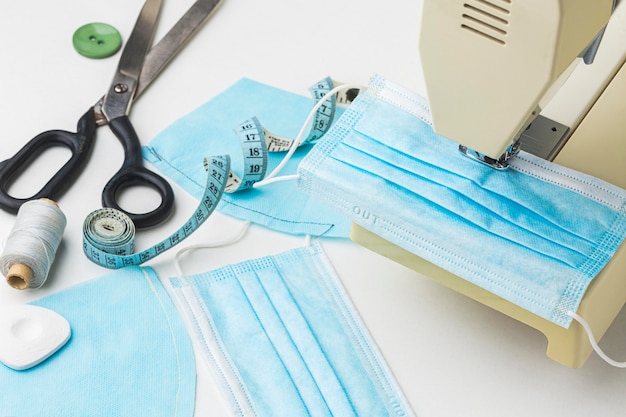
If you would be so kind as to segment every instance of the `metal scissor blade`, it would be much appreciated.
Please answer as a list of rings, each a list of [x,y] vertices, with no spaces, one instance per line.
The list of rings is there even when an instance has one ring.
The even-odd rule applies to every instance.
[[[159,74],[175,55],[195,33],[200,26],[205,22],[215,9],[221,2],[221,0],[197,0],[160,41],[150,51],[145,59],[143,69],[139,78],[139,84],[135,93],[135,98],[137,98]]]
[[[155,31],[163,0],[146,0],[141,10],[137,20],[120,58],[116,73],[102,105],[102,110],[109,121],[120,116],[128,114],[129,109],[136,92],[144,63],[153,41]]]

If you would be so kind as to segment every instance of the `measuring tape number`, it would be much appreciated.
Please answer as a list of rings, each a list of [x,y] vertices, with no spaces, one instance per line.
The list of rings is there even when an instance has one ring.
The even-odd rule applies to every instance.
[[[295,139],[283,137],[272,132],[263,127],[257,118],[253,117],[239,125],[235,130],[241,145],[244,161],[244,170],[242,179],[232,170],[229,174],[229,179],[225,192],[231,193],[248,188],[252,188],[255,183],[263,180],[267,172],[268,152],[284,152],[289,150],[294,144]],[[315,113],[308,134],[298,146],[315,142],[328,131],[335,117],[337,104],[349,104],[357,95],[349,90],[328,97]],[[336,83],[330,77],[326,77],[309,88],[315,105],[321,100],[335,87]]]
[[[250,188],[257,182],[261,181],[265,176],[267,172],[268,158],[268,147],[265,132],[257,119],[254,117],[240,124],[235,130],[240,142],[244,159],[244,169],[243,176],[240,178],[234,171],[230,170],[226,187],[225,192],[232,193],[243,189]]]

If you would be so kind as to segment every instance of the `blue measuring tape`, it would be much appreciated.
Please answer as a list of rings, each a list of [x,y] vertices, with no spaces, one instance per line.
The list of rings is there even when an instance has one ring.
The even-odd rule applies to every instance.
[[[253,117],[239,125],[235,130],[240,142],[244,159],[244,166],[243,179],[231,171],[229,175],[229,179],[225,192],[231,193],[248,188],[252,188],[255,183],[261,181],[267,174],[268,152],[283,152],[288,150],[293,146],[295,139],[282,137],[269,131],[263,127],[257,118]],[[300,145],[313,143],[326,133],[333,121],[338,100],[337,96],[333,95],[316,111],[308,134]],[[335,82],[328,77],[308,88],[316,104],[321,100],[335,87]],[[349,100],[345,94],[339,98],[340,102]]]
[[[228,182],[225,189],[226,192],[231,193],[244,189],[253,187],[255,183],[261,181],[265,176],[267,171],[268,157],[268,147],[265,132],[257,119],[253,117],[239,125],[235,130],[235,132],[239,138],[244,158],[244,171],[241,178],[231,170],[229,173]]]
[[[314,143],[316,141],[327,132],[334,118],[337,101],[336,95],[333,95],[316,111],[309,133],[302,142],[302,144]],[[264,133],[267,139],[267,147],[270,152],[278,152],[287,151],[292,146],[294,139],[283,137],[268,131],[264,129]],[[316,105],[329,92],[335,87],[335,83],[331,78],[327,77],[310,87],[309,89]]]
[[[152,259],[176,245],[194,232],[214,211],[224,192],[232,193],[251,187],[257,182],[262,181],[267,173],[268,152],[283,152],[289,150],[294,144],[295,139],[282,137],[266,130],[255,116],[235,127],[235,132],[240,141],[244,162],[244,172],[239,176],[230,169],[230,155],[218,156],[203,160],[207,175],[207,181],[201,201],[191,218],[177,231],[162,241],[143,251],[134,254],[135,227],[130,218],[123,212],[110,208],[99,209],[89,214],[85,220],[83,227],[83,250],[87,257],[95,263],[106,268],[115,269],[133,265],[139,265]],[[314,143],[328,131],[334,118],[337,103],[350,103],[357,93],[348,91],[330,97],[316,111],[308,134],[300,145]],[[335,87],[335,82],[328,77],[308,88],[316,104],[321,100]]]
[[[176,245],[189,236],[212,214],[225,189],[230,168],[230,157],[226,155],[205,159],[204,163],[207,174],[207,182],[199,205],[189,220],[177,231],[162,241],[146,250],[133,254],[134,248],[134,225],[128,216],[120,211],[109,208],[100,209],[89,214],[85,220],[83,228],[83,250],[87,257],[96,264],[111,269],[116,269],[132,265],[139,265],[155,257]]]

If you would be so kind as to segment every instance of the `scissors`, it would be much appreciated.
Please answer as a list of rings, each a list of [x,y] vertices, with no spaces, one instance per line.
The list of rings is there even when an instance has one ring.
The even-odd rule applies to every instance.
[[[102,206],[120,210],[129,215],[138,229],[157,225],[168,217],[174,206],[173,190],[166,180],[143,166],[140,141],[128,116],[132,103],[156,77],[222,0],[197,0],[161,40],[150,50],[163,0],[146,0],[120,58],[116,72],[108,92],[78,120],[76,133],[60,130],[50,130],[37,135],[12,157],[0,163],[0,208],[15,214],[24,202],[41,198],[48,198],[56,201],[73,183],[80,175],[89,157],[97,127],[107,124],[124,148],[124,163],[104,187],[102,194]],[[33,161],[47,149],[53,147],[65,147],[70,149],[72,156],[34,196],[27,198],[14,198],[7,193],[8,188],[25,169],[29,163]],[[157,191],[161,199],[160,205],[152,211],[140,214],[127,212],[120,207],[117,200],[120,191],[136,185],[147,186]]]

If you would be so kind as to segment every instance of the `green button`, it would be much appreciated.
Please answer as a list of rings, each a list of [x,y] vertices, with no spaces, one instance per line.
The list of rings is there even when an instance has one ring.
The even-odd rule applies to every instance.
[[[120,33],[113,27],[104,23],[91,23],[80,27],[74,32],[73,39],[73,44],[76,51],[82,55],[91,58],[106,58],[116,53],[120,48],[122,43]]]

